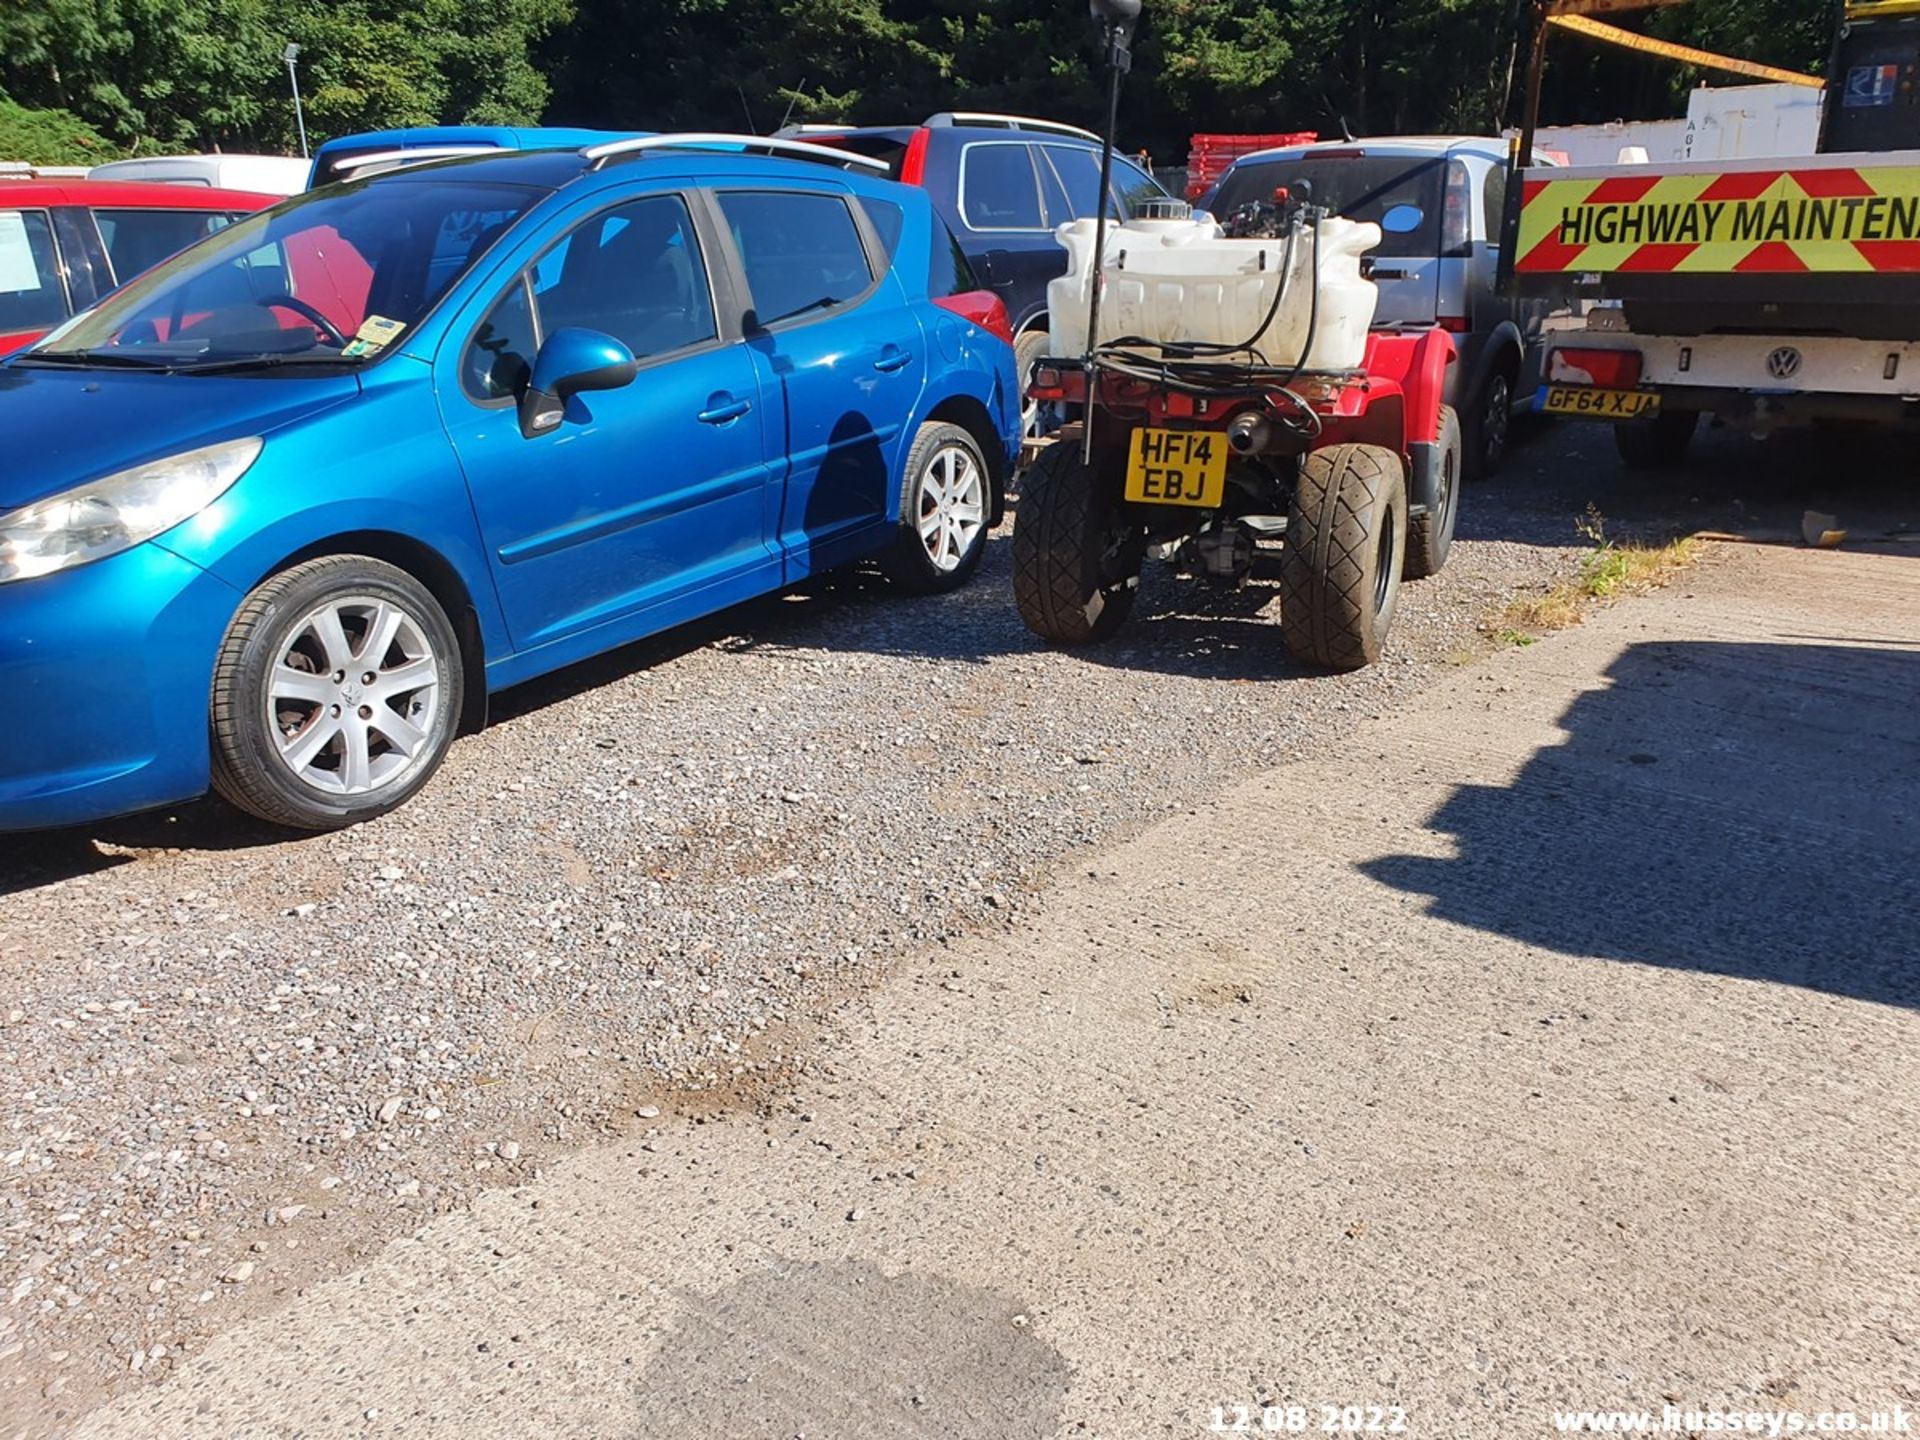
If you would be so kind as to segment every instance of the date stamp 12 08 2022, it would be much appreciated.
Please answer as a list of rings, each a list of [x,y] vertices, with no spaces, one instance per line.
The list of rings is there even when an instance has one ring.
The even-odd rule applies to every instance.
[[[1407,1435],[1409,1414],[1397,1404],[1294,1404],[1229,1402],[1213,1405],[1208,1413],[1207,1431],[1218,1434],[1247,1434]]]

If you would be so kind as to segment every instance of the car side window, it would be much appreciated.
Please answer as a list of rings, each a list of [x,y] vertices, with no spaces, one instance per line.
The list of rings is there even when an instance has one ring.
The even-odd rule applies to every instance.
[[[1044,229],[1038,183],[1030,146],[1025,142],[994,142],[969,143],[962,152],[961,207],[966,224],[974,230],[1015,229]]]
[[[803,192],[725,192],[716,197],[738,252],[751,298],[753,323],[762,328],[811,312],[832,309],[863,296],[874,280],[862,238],[846,200],[840,196]]]
[[[473,334],[462,360],[461,384],[469,395],[481,402],[517,398],[529,378],[538,343],[527,276],[518,276]]]
[[[227,213],[187,210],[95,209],[93,215],[117,283],[123,283],[231,223]]]
[[[1148,202],[1165,198],[1165,191],[1140,167],[1116,155],[1113,161],[1112,182],[1115,193],[1125,215],[1132,217]]]
[[[1070,219],[1093,218],[1097,211],[1097,197],[1099,193],[1099,158],[1095,152],[1077,147],[1058,145],[1040,146],[1042,156],[1058,177],[1071,209]],[[1115,214],[1113,208],[1109,205],[1109,215]]]
[[[983,289],[957,238],[937,215],[934,220],[935,230],[930,246],[929,297],[939,299]]]
[[[881,242],[882,251],[890,263],[896,253],[904,222],[904,212],[901,206],[891,201],[864,198],[861,202],[876,233]]]
[[[563,327],[594,329],[622,341],[641,360],[715,339],[717,328],[705,264],[686,204],[678,195],[646,197],[603,211],[580,224],[536,261],[531,271],[534,309],[541,338]]]
[[[49,218],[43,210],[0,210],[0,333],[51,328],[67,318],[68,306]]]

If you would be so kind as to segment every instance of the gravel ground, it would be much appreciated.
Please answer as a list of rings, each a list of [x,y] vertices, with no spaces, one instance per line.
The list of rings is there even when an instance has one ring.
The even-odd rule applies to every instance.
[[[805,1066],[805,1022],[899,956],[984,926],[1010,925],[1050,872],[1257,767],[1283,762],[1354,719],[1409,699],[1445,667],[1478,652],[1483,617],[1571,572],[1573,521],[1613,464],[1559,431],[1529,446],[1499,482],[1471,492],[1460,544],[1442,577],[1406,589],[1386,661],[1351,677],[1307,677],[1283,659],[1268,580],[1224,598],[1154,571],[1129,631],[1097,653],[1041,650],[1013,613],[1004,530],[972,587],[946,599],[911,602],[860,576],[746,607],[501,697],[490,729],[461,742],[426,794],[394,816],[341,835],[287,841],[211,804],[59,836],[0,841],[0,1074],[0,1433],[39,1437],[112,1390],[153,1378],[234,1318],[295,1302],[302,1286],[489,1185],[523,1180],[563,1149],[612,1130],[645,1132],[660,1113],[739,1103]]]

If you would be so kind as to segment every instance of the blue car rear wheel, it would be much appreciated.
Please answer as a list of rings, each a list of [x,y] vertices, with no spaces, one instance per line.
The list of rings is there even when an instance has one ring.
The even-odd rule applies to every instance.
[[[272,576],[249,595],[231,624],[216,668],[212,704],[213,783],[220,794],[241,809],[274,823],[307,830],[337,829],[391,811],[419,790],[442,761],[457,729],[464,680],[459,647],[450,623],[433,595],[412,576],[385,562],[362,556],[329,556],[305,562]]]

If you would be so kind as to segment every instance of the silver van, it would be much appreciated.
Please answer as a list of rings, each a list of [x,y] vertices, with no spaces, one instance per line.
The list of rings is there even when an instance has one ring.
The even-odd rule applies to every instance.
[[[1315,202],[1351,219],[1380,223],[1390,210],[1402,211],[1370,256],[1379,294],[1375,325],[1438,324],[1454,334],[1460,359],[1449,373],[1448,401],[1460,416],[1465,450],[1463,467],[1468,477],[1491,474],[1504,460],[1513,414],[1528,405],[1538,384],[1543,353],[1541,333],[1546,304],[1504,300],[1494,290],[1506,179],[1505,142],[1488,136],[1372,137],[1257,152],[1236,160],[1201,205],[1223,223],[1248,203],[1271,201],[1277,188],[1297,195],[1305,181]]]

